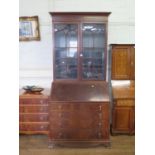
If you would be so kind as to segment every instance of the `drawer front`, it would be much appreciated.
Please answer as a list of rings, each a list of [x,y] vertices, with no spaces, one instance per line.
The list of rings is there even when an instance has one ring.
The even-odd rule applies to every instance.
[[[48,114],[20,114],[19,119],[20,122],[48,122]]]
[[[72,139],[79,140],[83,140],[98,139],[103,139],[104,137],[102,130],[98,129],[58,129],[60,128],[56,129],[50,130],[50,135],[49,135],[51,139],[63,139],[61,140],[65,139],[64,140],[68,139],[72,140],[70,139],[74,140]]]
[[[26,99],[21,99],[19,100],[19,104],[25,104],[23,105],[31,104],[34,105],[32,104],[36,105],[34,104],[41,105],[47,105],[48,103],[48,99],[33,99],[35,98],[31,99],[30,98]]]
[[[135,105],[135,101],[134,100],[126,99],[124,100],[116,100],[116,105],[119,106],[134,106]]]
[[[82,111],[86,111],[93,110],[100,111],[104,108],[105,104],[106,103],[51,103],[49,104],[50,110],[62,110],[67,111],[65,110],[69,111],[73,111],[75,110]]]
[[[20,123],[19,126],[19,130],[22,131],[48,131],[48,125],[49,127],[48,123],[44,124],[42,124],[40,123],[41,124],[36,123],[38,124],[34,123],[29,124],[31,123]]]
[[[69,119],[71,120],[67,119],[69,120],[65,119],[61,119],[55,120],[57,119],[51,119],[50,122],[50,129],[59,128],[69,128],[80,129],[78,128],[82,129],[95,128],[102,128],[104,126],[104,122],[97,119],[90,119],[92,118],[85,120],[87,119],[80,119],[76,118],[78,119]]]
[[[92,118],[96,120],[100,118],[102,118],[103,112],[101,111],[102,112],[94,111],[81,111],[76,110],[72,111],[50,111],[50,119],[78,119],[80,120],[85,119],[87,120]]]
[[[48,106],[23,106],[23,105],[19,107],[19,112],[22,113],[48,113]]]

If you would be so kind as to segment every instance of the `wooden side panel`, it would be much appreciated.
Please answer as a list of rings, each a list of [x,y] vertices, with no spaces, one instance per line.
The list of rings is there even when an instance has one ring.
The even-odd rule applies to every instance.
[[[129,48],[127,47],[115,47],[112,51],[112,79],[130,79],[130,66],[129,59],[130,61],[129,56]]]
[[[135,79],[135,49],[133,45],[130,49],[130,79]]]
[[[131,128],[130,133],[133,134],[135,133],[135,107],[133,107],[131,111],[130,122],[131,120]]]

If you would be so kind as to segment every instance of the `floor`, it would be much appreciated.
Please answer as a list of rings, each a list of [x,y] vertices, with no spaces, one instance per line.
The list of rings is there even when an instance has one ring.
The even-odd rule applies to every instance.
[[[21,135],[20,137],[20,141],[19,145],[20,147],[19,152],[20,150],[20,155],[134,155],[135,153],[135,137],[133,136],[127,136],[123,135],[111,136],[111,139],[112,143],[111,148],[98,147],[90,148],[64,148],[58,147],[53,149],[49,149],[48,146],[48,140],[47,136],[43,135]]]

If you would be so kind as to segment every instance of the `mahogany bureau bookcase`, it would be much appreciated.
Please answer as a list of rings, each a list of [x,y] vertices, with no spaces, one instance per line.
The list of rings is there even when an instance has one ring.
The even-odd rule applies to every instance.
[[[107,38],[108,20],[109,12],[51,12],[52,22],[53,48],[53,73],[54,79],[51,88],[51,92],[49,100],[49,146],[52,147],[55,145],[72,145],[81,147],[86,146],[98,145],[102,144],[107,146],[110,145],[109,120],[109,94],[108,83],[106,82],[107,62]]]
[[[48,108],[48,98],[49,92],[44,91],[43,93],[37,94],[33,94],[25,93],[22,91],[20,91],[19,102],[19,133],[22,134],[48,134],[49,130],[49,122],[48,115],[49,117]]]

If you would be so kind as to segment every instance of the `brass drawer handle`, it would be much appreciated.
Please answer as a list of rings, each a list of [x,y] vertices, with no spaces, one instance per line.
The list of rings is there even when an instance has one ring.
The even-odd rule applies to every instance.
[[[44,103],[43,100],[40,100],[40,103],[43,104]]]
[[[57,107],[60,109],[63,107],[60,105]]]
[[[102,117],[102,113],[99,113],[99,119],[103,118]]]
[[[62,114],[60,112],[59,115],[60,119],[62,116]]]
[[[100,126],[103,124],[100,122],[97,124]]]
[[[41,127],[40,125],[40,129],[44,129],[44,128],[43,124]]]
[[[40,120],[43,120],[45,118],[42,116],[40,116]]]
[[[60,121],[59,126],[60,127],[62,127],[62,123]]]
[[[102,106],[100,104],[99,108],[100,112],[102,110]]]
[[[60,132],[59,134],[58,134],[59,139],[60,138],[64,135]]]
[[[98,138],[102,138],[102,135],[99,131],[98,136]]]

